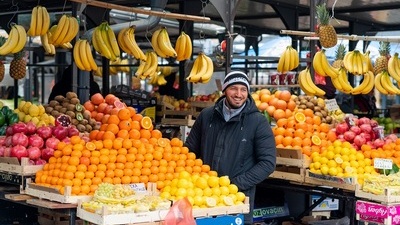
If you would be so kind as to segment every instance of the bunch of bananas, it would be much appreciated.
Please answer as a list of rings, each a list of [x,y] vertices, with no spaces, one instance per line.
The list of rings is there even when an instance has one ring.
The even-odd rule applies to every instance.
[[[374,75],[372,71],[368,71],[365,75],[364,73],[364,79],[358,86],[354,87],[351,93],[351,94],[355,95],[360,94],[368,94],[374,87]]]
[[[353,90],[353,88],[348,80],[348,77],[346,69],[343,67],[338,69],[338,76],[334,78],[331,78],[332,82],[332,83],[337,90],[344,93],[349,94],[351,94]]]
[[[323,76],[328,76],[332,78],[337,78],[338,76],[338,69],[331,66],[326,56],[325,51],[324,49],[321,50],[317,52],[316,52],[313,58],[312,64],[315,72],[320,75]]]
[[[294,69],[298,67],[299,63],[299,56],[297,50],[295,49],[291,46],[287,46],[285,50],[281,55],[278,62],[277,71],[280,73],[285,73]]]
[[[55,45],[56,47],[65,45],[65,44],[70,47],[72,47],[73,46],[69,44],[78,33],[79,31],[79,24],[76,18],[75,17],[64,14],[60,19],[57,25],[54,25],[50,28],[48,36],[48,43],[51,44]]]
[[[103,23],[96,27],[93,32],[92,37],[92,43],[95,49],[99,54],[108,59],[112,61],[115,61],[119,56],[120,58],[120,51],[116,37],[114,32],[107,22],[103,22]]]
[[[154,32],[151,39],[151,43],[154,50],[157,54],[159,56],[163,58],[167,58],[171,57],[173,58],[177,57],[177,53],[173,47],[172,46],[166,27],[161,27]]]
[[[201,52],[196,59],[193,64],[193,66],[186,80],[193,83],[207,83],[210,81],[214,71],[214,66],[212,61],[211,58],[206,55],[202,52]]]
[[[73,55],[74,61],[77,66],[80,70],[87,71],[97,70],[97,65],[92,54],[91,48],[89,42],[85,39],[79,39],[75,44],[73,50]]]
[[[396,95],[400,94],[400,89],[394,85],[390,78],[390,77],[389,73],[385,70],[383,70],[375,76],[375,87],[381,94],[390,95]]]
[[[158,61],[158,59],[157,54],[153,51],[147,51],[146,54],[146,61],[140,60],[140,63],[138,68],[135,74],[137,77],[143,80],[152,76],[153,73],[157,73]]]
[[[310,71],[311,70],[307,67],[306,69],[302,70],[299,74],[298,79],[299,85],[302,90],[306,95],[313,96],[321,96],[325,95],[325,91],[316,86],[312,79]]]
[[[49,39],[48,37],[50,33],[51,32],[48,32],[42,35],[40,35],[40,40],[43,47],[45,51],[45,53],[52,55],[54,55],[56,52],[55,46],[54,45],[49,43]]]
[[[155,86],[162,86],[167,84],[167,80],[166,80],[164,75],[159,71],[159,72],[154,73],[151,75],[150,75],[149,79],[149,83]]]
[[[400,58],[399,60],[398,55],[400,54],[396,53],[391,57],[389,58],[388,63],[388,71],[391,77],[397,81],[397,83],[400,83]]]
[[[27,33],[30,36],[38,36],[46,34],[49,29],[50,25],[50,17],[48,12],[46,8],[41,6],[37,6],[33,8],[31,16],[30,27]]]
[[[373,71],[372,65],[371,61],[369,57],[369,52],[368,52],[364,54],[357,50],[353,50],[346,53],[343,60],[344,66],[347,70],[349,72],[355,75],[362,75],[366,73],[368,72],[366,71]]]
[[[123,59],[117,58],[118,59],[112,62],[112,61],[109,62],[111,66],[109,67],[110,75],[116,75],[119,73],[117,72],[122,72],[129,73],[130,71],[130,67],[128,66],[129,62],[127,58]]]
[[[146,57],[142,50],[139,47],[135,39],[134,30],[135,32],[135,26],[131,26],[126,28],[125,28],[120,31],[117,36],[117,40],[120,47],[123,51],[137,59],[146,61]]]
[[[177,54],[176,60],[179,61],[190,59],[190,58],[192,54],[192,44],[191,39],[183,30],[177,39],[175,46],[175,50]]]
[[[17,53],[21,51],[24,47],[26,43],[27,39],[27,35],[25,30],[23,26],[16,24],[12,25],[12,26],[8,37],[4,44],[0,47],[0,55],[6,55],[12,53]]]

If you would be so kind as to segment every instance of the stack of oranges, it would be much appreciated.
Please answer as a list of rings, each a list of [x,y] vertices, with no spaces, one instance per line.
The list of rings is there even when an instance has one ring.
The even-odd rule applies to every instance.
[[[290,92],[286,90],[276,90],[273,94],[267,89],[261,89],[251,94],[251,95],[255,101],[256,105],[261,112],[266,111],[272,117],[276,120],[283,118],[289,118],[293,113],[296,108],[296,104]]]
[[[335,132],[331,131],[330,125],[321,122],[321,118],[315,115],[311,109],[297,109],[293,115],[287,118],[282,118],[276,121],[276,126],[272,129],[274,134],[277,147],[282,148],[301,149],[303,154],[310,156],[312,152],[320,152],[326,149],[327,146],[336,140],[336,136]]]

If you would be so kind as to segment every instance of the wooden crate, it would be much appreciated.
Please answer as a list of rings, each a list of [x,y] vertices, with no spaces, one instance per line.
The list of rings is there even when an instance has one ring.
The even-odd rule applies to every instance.
[[[38,224],[41,225],[69,225],[70,223],[70,215],[66,214],[62,212],[58,212],[53,210],[42,208],[38,208]],[[83,225],[83,220],[77,218],[74,224],[79,225]]]
[[[45,199],[61,203],[68,203],[77,204],[79,200],[86,201],[92,199],[92,196],[77,196],[71,195],[71,186],[69,186],[65,187],[65,190],[64,195],[61,195],[57,189],[34,184],[35,183],[28,183],[25,192],[27,194],[41,199]]]
[[[191,108],[193,113],[193,117],[197,118],[202,110],[205,108],[216,105],[215,104],[215,102],[205,101],[192,101],[194,102],[190,102]]]
[[[161,117],[161,124],[166,125],[172,125],[187,126],[191,126],[194,124],[194,120],[192,117],[192,111],[190,110],[186,111],[174,110],[174,108],[171,104],[167,103],[163,103],[161,107],[161,111],[157,114]]]
[[[90,212],[83,209],[79,203],[78,205],[77,212],[77,216],[83,220],[94,224],[101,225],[131,224],[138,225],[147,225],[160,224],[163,220],[169,211],[170,210],[160,210],[147,212],[137,213],[108,214],[106,208],[103,209],[101,214]],[[208,217],[221,215],[238,214],[246,214],[250,211],[249,200],[250,199],[246,198],[245,204],[241,205],[229,206],[225,206],[209,208],[201,208],[192,210],[193,217],[197,218],[202,217]]]
[[[384,193],[380,195],[375,194],[363,191],[360,185],[356,185],[355,194],[356,197],[366,200],[368,200],[384,204],[395,203],[400,204],[400,186],[393,187],[389,186],[384,188]]]
[[[355,191],[357,182],[356,181],[357,179],[353,177],[346,178],[342,178],[325,175],[317,174],[313,173],[308,170],[306,172],[305,183],[308,184],[316,186],[331,186],[329,187],[337,188],[350,191]]]
[[[277,148],[276,168],[274,172],[270,176],[270,178],[274,178],[293,181],[303,183],[305,179],[306,171],[310,163],[310,159],[306,158],[302,153],[301,150],[293,149]]]
[[[0,157],[0,171],[18,175],[25,176],[35,175],[37,171],[41,170],[43,167],[43,165],[29,165],[29,158],[25,158],[25,157],[21,158],[21,162],[20,163],[16,157]]]

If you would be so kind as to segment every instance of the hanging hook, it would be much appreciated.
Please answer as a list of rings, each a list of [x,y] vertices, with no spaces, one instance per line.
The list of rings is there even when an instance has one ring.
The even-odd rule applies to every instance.
[[[12,7],[11,5],[10,10],[14,11],[13,9],[15,8],[16,9],[14,14],[13,15],[10,19],[8,23],[7,22],[7,27],[11,27],[12,23],[12,22],[14,18],[18,13],[19,10],[18,3],[19,2],[15,3],[14,0],[12,0]]]
[[[37,6],[38,5],[40,5],[40,0],[38,0]]]

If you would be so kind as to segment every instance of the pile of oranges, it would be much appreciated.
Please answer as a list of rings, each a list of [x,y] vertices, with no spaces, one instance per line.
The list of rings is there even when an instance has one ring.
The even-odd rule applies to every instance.
[[[102,122],[103,119],[106,115],[115,114],[122,108],[126,106],[119,100],[119,98],[112,94],[108,94],[104,97],[99,93],[95,93],[97,94],[92,95],[90,99],[91,100],[86,101],[83,105],[86,110],[90,112],[91,116],[91,118],[95,119],[98,122]]]
[[[251,94],[251,95],[255,101],[256,105],[261,112],[267,111],[266,112],[277,121],[282,118],[289,118],[293,113],[296,108],[296,104],[290,92],[286,90],[276,90],[273,94],[267,89],[261,89]]]
[[[282,118],[276,121],[276,126],[272,128],[275,138],[276,144],[278,148],[282,148],[301,149],[303,154],[310,156],[314,152],[321,152],[334,141],[336,140],[336,136],[335,132],[331,131],[330,125],[321,122],[321,118],[315,115],[311,109],[299,109],[295,111],[293,115],[287,118]]]

